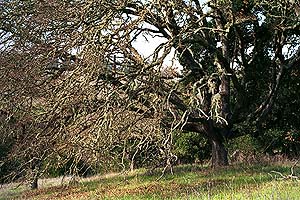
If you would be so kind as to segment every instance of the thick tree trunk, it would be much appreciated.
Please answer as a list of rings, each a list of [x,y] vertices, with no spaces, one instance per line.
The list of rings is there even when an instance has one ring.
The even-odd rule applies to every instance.
[[[213,128],[213,122],[211,121],[206,121],[206,123],[187,123],[183,128],[183,130],[191,132],[195,132],[201,134],[203,134],[209,141],[211,145],[212,149],[212,167],[214,168],[228,165],[229,164],[228,159],[228,153],[226,148],[224,145],[223,140],[224,142],[224,137],[226,137],[226,132],[230,131],[226,129],[220,130],[216,130],[216,128]]]
[[[229,165],[228,158],[228,153],[226,148],[225,147],[223,141],[224,143],[225,134],[228,130],[225,128],[221,130],[219,130],[213,126],[213,122],[211,121],[209,121],[207,125],[205,127],[207,137],[211,145],[212,149],[212,159],[211,157],[212,162],[212,164],[211,162],[213,168],[217,168],[222,166],[226,166]]]
[[[212,150],[212,167],[215,168],[223,166],[227,166],[229,164],[228,161],[228,153],[224,145],[221,141],[215,140],[211,140]]]

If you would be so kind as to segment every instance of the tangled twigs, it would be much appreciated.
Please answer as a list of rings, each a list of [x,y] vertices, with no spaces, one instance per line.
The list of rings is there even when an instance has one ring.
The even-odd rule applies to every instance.
[[[294,170],[294,169],[298,162],[298,159],[293,165],[290,170],[291,172],[291,174],[287,175],[285,175],[277,171],[272,170],[270,173],[273,173],[278,175],[281,177],[277,179],[282,180],[290,180],[288,179],[292,180],[296,180],[299,181],[299,177],[295,175]],[[271,174],[269,175],[273,176]]]

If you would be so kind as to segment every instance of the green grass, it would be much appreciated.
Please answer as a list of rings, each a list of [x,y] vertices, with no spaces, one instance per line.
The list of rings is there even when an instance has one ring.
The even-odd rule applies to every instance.
[[[284,165],[260,165],[248,166],[244,165],[227,167],[222,169],[213,170],[206,167],[202,168],[191,165],[184,166],[178,166],[174,168],[174,174],[165,174],[162,178],[158,179],[161,175],[160,171],[155,172],[151,175],[147,174],[145,170],[141,169],[127,175],[119,175],[106,178],[101,178],[91,181],[84,181],[76,186],[46,188],[34,191],[27,191],[21,194],[20,198],[39,199],[208,199],[277,199],[300,199],[300,181],[293,178],[289,179],[281,179],[280,175],[271,171],[279,172],[286,176],[290,174],[290,166]],[[300,166],[294,168],[294,174],[300,176]]]
[[[19,186],[14,186],[9,189],[6,189],[6,190],[2,188],[0,191],[0,200],[12,199],[17,198],[20,194],[21,193],[27,190],[26,189],[26,188],[21,186],[17,187]]]

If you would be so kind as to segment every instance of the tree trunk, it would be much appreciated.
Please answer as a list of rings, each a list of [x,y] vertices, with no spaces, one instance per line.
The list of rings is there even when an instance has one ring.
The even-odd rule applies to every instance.
[[[211,145],[212,149],[212,167],[214,168],[222,166],[226,166],[229,165],[228,158],[228,154],[227,150],[224,145],[223,142],[227,132],[229,132],[230,131],[226,129],[220,130],[215,130],[217,129],[213,127],[213,123],[210,119],[210,121],[206,121],[206,123],[187,123],[183,128],[183,130],[190,132],[195,132],[201,134],[202,134],[207,138]]]
[[[33,190],[38,188],[38,174],[34,173],[33,178],[31,184],[31,189],[33,189]]]
[[[40,171],[41,163],[40,161],[35,161],[35,163],[33,163],[32,170],[32,178],[31,185],[31,189],[37,189],[38,187],[38,180],[40,175]]]
[[[223,166],[227,166],[229,164],[228,161],[228,153],[225,147],[221,141],[215,140],[211,140],[212,150],[212,167],[215,168]]]

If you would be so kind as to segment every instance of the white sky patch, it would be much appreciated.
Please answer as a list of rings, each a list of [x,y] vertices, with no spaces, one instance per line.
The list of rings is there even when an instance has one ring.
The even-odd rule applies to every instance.
[[[136,39],[132,44],[135,49],[145,58],[150,58],[150,60],[153,53],[154,53],[156,49],[159,45],[168,41],[166,38],[160,37],[144,36],[141,35],[136,38]],[[182,67],[179,62],[175,54],[175,50],[176,49],[172,48],[170,53],[167,55],[165,59],[162,67],[165,68],[171,67],[178,70],[178,71],[182,70]],[[160,52],[159,55],[160,57],[162,54],[162,52]]]
[[[293,46],[291,44],[287,44],[285,45],[284,45],[282,49],[283,55],[284,55],[286,59],[288,59],[295,55],[295,54],[299,48],[299,45]]]
[[[145,36],[139,35],[136,40],[132,44],[134,48],[136,48],[139,53],[145,58],[147,58],[151,56],[157,47],[161,44],[168,41],[167,40],[167,39],[160,37],[156,37],[152,38],[151,36]]]
[[[289,50],[291,46],[292,45],[284,45],[282,49],[282,52],[284,52],[285,57],[289,58],[290,56],[291,58],[291,52],[289,52]]]
[[[250,46],[250,47],[246,49],[246,54],[248,54],[248,55],[252,53],[253,53],[254,47],[255,46]]]
[[[203,6],[203,11],[205,14],[209,12],[211,9],[208,5],[208,2],[210,1],[204,0],[200,0],[200,4],[202,8]]]
[[[265,20],[267,18],[261,13],[259,13],[258,16],[259,21],[258,19],[258,21],[260,27]]]
[[[176,69],[176,71],[180,72],[183,68],[181,64],[179,63],[178,58],[177,58],[175,53],[176,53],[174,48],[172,48],[170,53],[167,56],[164,61],[164,67],[171,67],[175,69]]]

